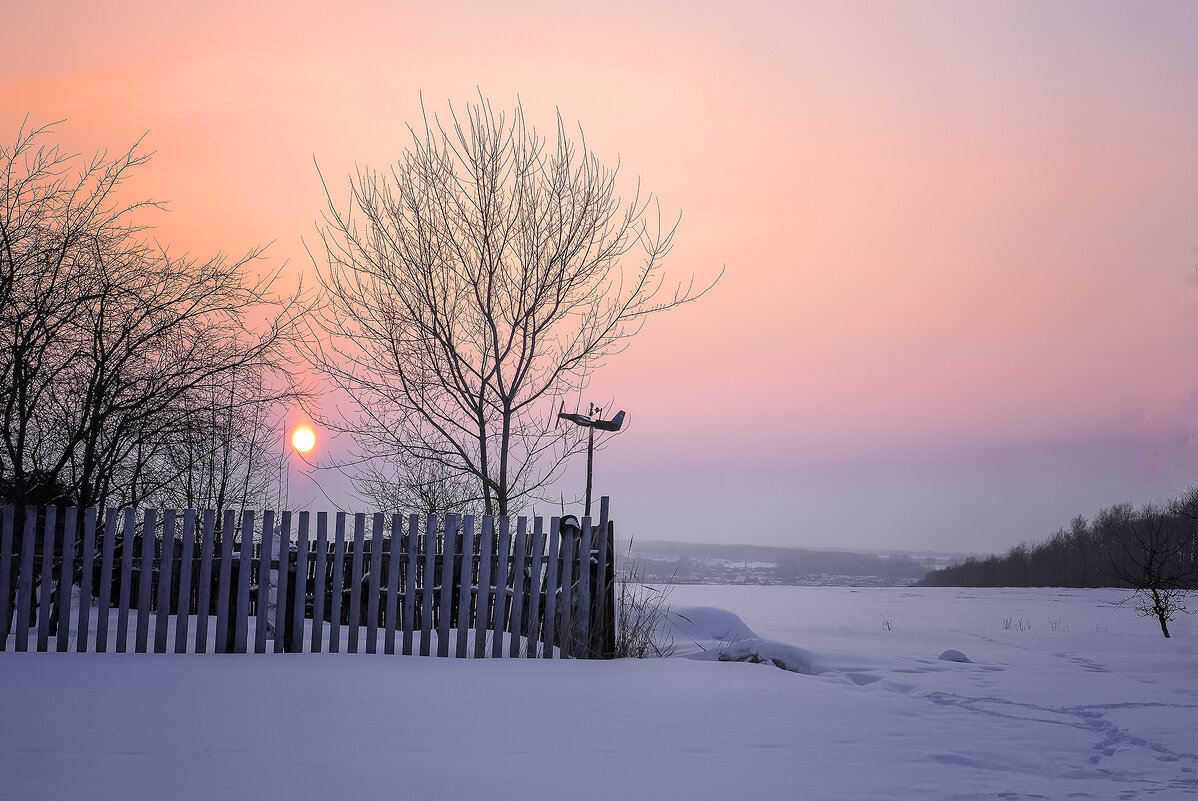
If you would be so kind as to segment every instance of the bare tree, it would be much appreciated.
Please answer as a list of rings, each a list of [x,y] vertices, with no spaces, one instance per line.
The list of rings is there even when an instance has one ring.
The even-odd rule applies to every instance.
[[[1168,511],[1148,504],[1130,521],[1111,556],[1111,574],[1123,585],[1131,589],[1132,593],[1123,603],[1132,603],[1141,616],[1156,618],[1165,638],[1171,637],[1168,626],[1178,613],[1189,613],[1187,605],[1189,595],[1195,586],[1193,555],[1195,540],[1195,521],[1177,513],[1183,506],[1183,502]]]
[[[239,260],[176,258],[166,248],[145,241],[130,216],[138,209],[155,206],[154,202],[119,203],[116,191],[129,172],[148,159],[133,148],[115,159],[102,153],[72,172],[74,158],[42,143],[51,128],[22,128],[13,147],[0,147],[0,338],[0,448],[3,452],[0,474],[17,506],[37,492],[36,482],[69,488],[72,501],[81,505],[138,504],[152,499],[178,477],[157,469],[187,423],[195,396],[211,386],[250,376],[249,397],[255,395],[254,381],[285,382],[284,351],[295,331],[297,299],[281,300],[272,292],[273,277],[248,279],[246,267],[260,255],[256,251]]]
[[[348,208],[341,209],[326,189],[329,205],[319,229],[321,248],[313,254],[326,300],[316,316],[319,334],[309,338],[312,362],[348,399],[351,412],[321,419],[330,428],[351,433],[362,452],[383,456],[402,468],[431,464],[451,476],[470,476],[486,513],[506,514],[539,494],[583,443],[574,427],[554,428],[555,398],[582,388],[588,375],[639,331],[648,316],[699,298],[693,282],[665,287],[663,268],[678,223],[662,224],[660,204],[639,190],[627,205],[617,194],[617,169],[605,168],[585,144],[571,141],[559,113],[552,144],[527,124],[520,104],[508,115],[481,98],[461,115],[451,107],[447,119],[425,117],[398,162],[385,174],[362,168],[351,178]]]
[[[174,413],[173,435],[165,445],[153,473],[163,478],[163,504],[184,508],[213,509],[266,507],[281,467],[282,451],[279,445],[283,427],[278,424],[286,394],[270,387],[259,369],[243,368],[214,378],[209,384],[193,388],[181,400]]]
[[[388,459],[363,459],[353,480],[354,487],[358,495],[368,500],[373,508],[396,511],[402,510],[431,514],[437,514],[452,511],[462,513],[481,513],[483,504],[478,482],[470,475],[461,471],[455,471],[438,461],[416,459],[406,452],[401,452]]]
[[[0,145],[0,338],[0,406],[3,461],[0,467],[9,490],[8,499],[20,506],[29,498],[41,496],[40,486],[63,486],[62,476],[83,432],[79,426],[67,426],[58,414],[64,387],[78,381],[78,365],[89,344],[76,322],[88,307],[102,298],[105,289],[94,268],[98,260],[122,262],[128,257],[127,244],[136,230],[127,218],[139,204],[119,205],[111,197],[127,171],[146,161],[132,150],[112,160],[101,154],[82,167],[78,174],[67,174],[71,157],[39,142],[49,128],[27,129],[23,124],[12,147]]]

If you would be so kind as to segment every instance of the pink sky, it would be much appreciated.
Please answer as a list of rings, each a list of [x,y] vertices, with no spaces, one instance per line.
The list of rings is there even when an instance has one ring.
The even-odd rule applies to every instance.
[[[611,494],[622,531],[639,537],[857,547],[1004,550],[1114,502],[1164,500],[1198,479],[1198,87],[1198,8],[1188,3],[634,3],[406,4],[392,3],[112,4],[45,2],[10,9],[0,34],[0,133],[9,140],[27,113],[35,124],[64,118],[58,137],[71,150],[124,149],[141,135],[156,154],[132,188],[172,203],[157,221],[160,238],[194,254],[237,253],[270,241],[269,262],[296,276],[312,272],[299,238],[311,237],[322,202],[314,155],[335,189],[355,163],[382,167],[399,156],[422,92],[431,111],[484,94],[502,108],[519,95],[530,118],[579,120],[593,149],[684,214],[671,269],[709,280],[726,264],[725,278],[703,302],[652,322],[633,346],[594,378],[593,399],[630,410],[633,425],[597,457],[597,490]]]

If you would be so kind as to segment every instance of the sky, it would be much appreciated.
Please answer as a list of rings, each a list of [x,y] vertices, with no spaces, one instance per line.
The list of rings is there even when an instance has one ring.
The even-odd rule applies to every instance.
[[[155,156],[132,182],[139,195],[169,201],[154,236],[191,255],[236,254],[269,243],[264,268],[283,268],[286,281],[313,283],[306,250],[324,203],[317,163],[336,194],[355,165],[383,167],[399,159],[422,100],[434,112],[484,95],[501,109],[521,101],[529,119],[546,126],[555,111],[582,125],[588,146],[683,217],[667,268],[676,279],[719,283],[703,300],[655,319],[593,378],[588,400],[628,410],[630,425],[595,455],[596,494],[610,494],[618,532],[646,539],[973,552],[1004,551],[1116,502],[1163,502],[1198,481],[1198,51],[1198,7],[1191,3],[845,3],[766,2],[454,3],[50,3],[7,8],[0,36],[0,136],[10,142],[21,124],[57,121],[56,140],[71,152],[122,151],[138,140]],[[325,504],[296,469],[290,497]],[[581,462],[560,490],[581,493]],[[338,479],[325,475],[319,480],[341,504]]]

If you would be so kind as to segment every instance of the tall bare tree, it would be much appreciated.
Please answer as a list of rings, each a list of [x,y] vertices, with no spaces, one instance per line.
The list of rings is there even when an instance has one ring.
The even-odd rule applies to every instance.
[[[693,282],[666,285],[663,268],[678,222],[663,224],[659,203],[639,189],[628,204],[617,193],[618,169],[604,167],[582,138],[571,140],[559,112],[554,139],[547,141],[530,126],[519,103],[511,113],[498,112],[482,97],[460,114],[451,107],[447,118],[426,115],[397,163],[384,173],[362,168],[351,177],[348,207],[341,208],[327,188],[328,208],[319,227],[320,247],[312,253],[326,300],[316,316],[318,333],[308,339],[313,363],[349,400],[349,412],[324,416],[323,424],[351,434],[362,451],[400,464],[434,464],[448,476],[469,476],[485,512],[505,515],[545,489],[583,442],[574,426],[555,429],[555,399],[579,389],[593,371],[640,330],[647,317],[699,298]]]

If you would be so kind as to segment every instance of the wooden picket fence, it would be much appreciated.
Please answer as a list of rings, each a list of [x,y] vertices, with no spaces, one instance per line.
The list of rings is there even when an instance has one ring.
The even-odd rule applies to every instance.
[[[4,506],[0,538],[0,649],[49,651],[144,652],[338,652],[376,652],[482,658],[499,656],[610,658],[615,648],[613,541],[608,498],[603,497],[599,521],[589,519],[498,516],[347,514],[234,511],[118,510]]]

